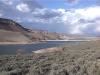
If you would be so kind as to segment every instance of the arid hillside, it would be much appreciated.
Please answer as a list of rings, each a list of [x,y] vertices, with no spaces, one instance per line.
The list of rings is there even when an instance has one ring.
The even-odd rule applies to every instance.
[[[8,31],[19,32],[23,31],[27,31],[29,30],[25,28],[21,26],[21,25],[14,21],[9,19],[0,18],[0,29],[7,30]]]
[[[57,39],[62,39],[60,36],[60,34],[54,33],[50,33],[45,31],[37,30],[32,30],[22,27],[23,26],[14,21],[9,19],[0,18],[0,43],[3,43],[1,44],[6,43],[27,43],[36,42],[41,40],[45,40],[50,39],[48,40]]]
[[[5,43],[26,43],[31,42],[31,38],[27,33],[28,31],[29,30],[23,27],[19,24],[12,20],[8,19],[0,18],[0,41],[2,44]]]

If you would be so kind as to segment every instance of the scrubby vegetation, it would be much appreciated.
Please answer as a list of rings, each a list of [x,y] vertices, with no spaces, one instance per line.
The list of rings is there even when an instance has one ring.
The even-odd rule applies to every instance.
[[[68,46],[63,46],[63,51],[57,52],[48,53],[38,54],[34,54],[18,55],[4,55],[0,56],[0,75],[100,75],[100,50],[99,43],[95,42],[91,42],[93,43],[85,43],[78,45],[69,46],[67,45]]]

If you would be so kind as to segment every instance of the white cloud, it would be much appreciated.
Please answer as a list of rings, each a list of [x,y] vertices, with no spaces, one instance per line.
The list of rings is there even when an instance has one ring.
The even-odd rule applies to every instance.
[[[41,8],[37,8],[34,10],[35,11],[31,13],[34,15],[44,15],[46,11],[47,10],[49,10],[47,8],[39,9]]]
[[[83,34],[83,32],[81,30],[79,25],[77,25],[71,28],[73,29],[69,32],[72,34]]]
[[[100,19],[97,24],[97,20],[96,19],[100,18],[100,6],[94,6],[96,7],[91,7],[79,9],[73,9],[69,11],[63,11],[63,16],[60,17],[60,18],[63,22],[64,23],[66,24],[66,27],[70,26],[70,33],[73,34],[78,34],[76,33],[81,34],[79,33],[83,34],[81,33],[87,33],[82,31],[89,31],[93,32],[95,30],[96,26],[97,26],[97,27],[96,31],[99,32],[100,32]],[[85,20],[82,22],[80,22],[80,18],[81,19]],[[89,28],[91,28],[91,30],[86,30]],[[92,31],[93,26],[94,28]],[[69,24],[71,25],[68,25]]]
[[[87,30],[90,26],[90,28],[94,27],[94,29],[97,25],[95,24],[97,24],[96,19],[99,18],[100,18],[100,13],[99,15],[100,10],[100,6],[96,6],[92,7],[77,9],[73,9],[69,10],[61,9],[62,8],[58,9],[46,9],[48,8],[40,9],[36,9],[33,13],[33,17],[34,15],[37,17],[33,18],[38,20],[35,20],[35,21],[39,20],[38,21],[38,22],[42,22],[43,24],[43,22],[48,23],[52,22],[52,24],[55,23],[53,24],[58,23],[59,23],[63,25],[66,25],[66,28],[71,28],[68,30],[70,30],[69,32],[73,34],[80,33],[85,33],[82,31],[86,31],[86,28]],[[98,31],[99,31],[99,29],[95,29]],[[41,19],[38,18],[42,17]],[[59,15],[54,15],[57,14]],[[38,15],[38,17],[37,16],[35,15]],[[45,18],[46,15],[46,20]],[[82,21],[79,20],[81,19]],[[47,18],[48,16],[48,20]],[[91,29],[90,31],[92,31]]]
[[[62,12],[60,9],[59,11],[55,9],[49,9],[45,8],[41,9],[38,8],[36,9],[32,12],[34,19],[38,19],[33,21],[37,21],[37,23],[40,19],[40,22],[44,23],[42,22],[46,23],[50,23],[53,22],[53,24],[55,20],[57,23],[59,18],[60,19],[59,15],[60,17]]]
[[[96,20],[97,25],[96,23],[96,29],[94,29],[98,32],[100,32],[100,18],[97,22]]]
[[[11,5],[13,4],[13,0],[1,0],[4,4]]]
[[[86,19],[87,20],[92,20],[97,18],[100,17],[100,6],[96,6],[94,7],[90,7],[83,9],[79,9],[75,10],[75,13],[80,14],[82,18]]]
[[[99,25],[96,29],[96,31],[100,32],[100,27]]]
[[[4,15],[0,13],[0,17]]]
[[[27,4],[23,3],[19,4],[16,6],[16,9],[22,12],[30,12],[30,9]]]

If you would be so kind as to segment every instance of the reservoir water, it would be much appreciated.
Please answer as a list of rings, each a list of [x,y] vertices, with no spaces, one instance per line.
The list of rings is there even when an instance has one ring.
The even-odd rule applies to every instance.
[[[0,55],[5,54],[16,54],[17,50],[19,49],[23,50],[28,53],[31,53],[32,51],[36,51],[36,50],[48,48],[53,47],[61,46],[65,44],[71,45],[72,44],[79,44],[81,42],[85,42],[83,41],[49,41],[45,42],[41,43],[43,42],[35,44],[9,44],[3,45],[5,44],[1,45],[0,46]]]

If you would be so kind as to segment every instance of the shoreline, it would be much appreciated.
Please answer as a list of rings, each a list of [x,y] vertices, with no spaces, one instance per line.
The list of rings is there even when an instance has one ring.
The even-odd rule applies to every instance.
[[[0,42],[0,45],[6,45],[15,44],[13,45],[22,44],[33,44],[42,43],[40,42]]]
[[[45,41],[33,41],[33,42],[0,42],[0,45],[10,45],[10,44],[14,44],[15,45],[16,44],[17,45],[17,44],[38,44],[38,43],[46,43],[46,42],[49,42],[45,40]],[[83,40],[85,42],[97,41],[97,40]],[[68,40],[68,41],[73,41],[73,40]],[[76,40],[80,42],[80,40]],[[75,39],[74,41],[76,41]],[[99,41],[99,40],[98,41]]]

